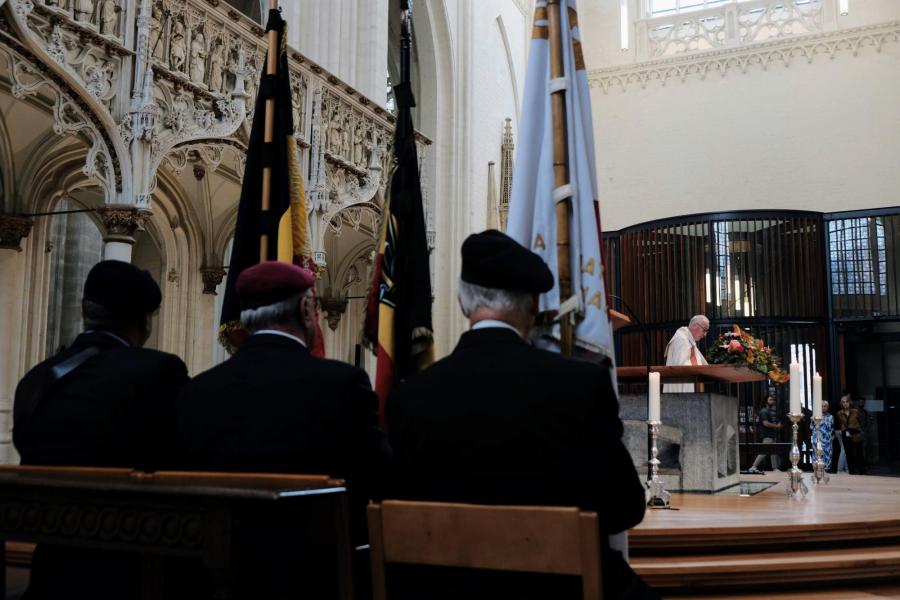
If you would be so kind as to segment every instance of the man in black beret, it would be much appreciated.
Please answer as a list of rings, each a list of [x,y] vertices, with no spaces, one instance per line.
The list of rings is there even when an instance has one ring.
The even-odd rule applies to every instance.
[[[84,330],[67,349],[37,365],[23,377],[15,392],[13,441],[24,465],[121,467],[151,470],[170,464],[174,442],[174,399],[188,379],[186,365],[176,356],[142,347],[151,333],[151,317],[161,304],[161,291],[149,273],[123,261],[105,260],[93,266],[86,279],[82,303]],[[28,598],[136,598],[137,562],[107,553],[74,551],[39,545],[34,556]]]
[[[346,363],[312,357],[309,351],[316,337],[315,279],[308,271],[290,264],[270,260],[243,270],[236,283],[242,324],[251,334],[234,355],[225,362],[195,377],[183,390],[177,401],[178,446],[185,468],[198,470],[322,474],[347,480],[351,512],[351,532],[358,543],[366,543],[365,506],[385,474],[391,451],[376,418],[376,399],[366,372]],[[258,516],[255,552],[239,561],[250,577],[239,577],[240,585],[249,584],[245,597],[275,598],[294,597],[300,588],[311,598],[334,597],[328,578],[330,553],[313,551],[296,543],[283,547],[266,540],[266,531],[277,530],[281,540],[297,523],[274,514]]]
[[[472,328],[463,334],[452,354],[404,381],[388,400],[387,416],[390,441],[394,450],[395,473],[385,497],[471,503],[576,506],[597,512],[604,545],[607,535],[624,531],[640,522],[645,510],[644,490],[622,440],[623,427],[608,367],[570,359],[531,346],[526,340],[538,310],[538,295],[553,288],[553,275],[542,259],[501,232],[490,230],[467,237],[462,247],[462,266],[458,301]],[[406,571],[388,579],[388,587],[399,597],[420,597],[422,589],[429,589],[429,598],[581,598],[579,583],[540,576],[488,574],[442,575],[431,570],[400,567]],[[619,555],[606,549],[602,571],[606,597],[619,598],[633,576]]]

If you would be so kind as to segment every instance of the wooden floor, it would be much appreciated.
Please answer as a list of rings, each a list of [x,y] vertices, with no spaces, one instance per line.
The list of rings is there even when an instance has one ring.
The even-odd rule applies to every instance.
[[[732,593],[725,595],[684,596],[686,595],[669,596],[675,600],[861,600],[900,599],[900,584],[895,585],[875,585],[862,587],[856,586],[833,590],[819,589],[812,591],[770,592],[751,594]]]
[[[835,587],[900,577],[900,478],[867,476],[833,475],[827,485],[813,486],[807,474],[810,494],[801,500],[786,497],[785,473],[771,473],[766,476],[744,476],[743,481],[777,481],[777,485],[750,497],[719,495],[673,494],[671,504],[676,510],[649,510],[643,522],[629,533],[631,564],[648,583],[665,592],[686,593],[695,590],[779,590],[785,584]],[[788,592],[787,598],[799,598],[796,593]],[[837,595],[832,598],[848,598],[856,596]]]

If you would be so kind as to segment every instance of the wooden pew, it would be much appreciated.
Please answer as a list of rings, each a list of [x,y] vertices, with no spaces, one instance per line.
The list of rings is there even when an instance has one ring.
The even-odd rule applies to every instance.
[[[304,539],[297,542],[324,542],[336,548],[340,598],[350,600],[353,596],[347,496],[343,481],[320,475],[297,475],[160,471],[150,474],[126,469],[102,468],[19,466],[1,465],[0,470],[0,564],[5,565],[5,540],[94,549],[128,551],[140,554],[142,566],[142,599],[162,599],[165,557],[199,557],[213,576],[215,599],[233,599],[235,541],[240,525],[260,513],[281,516],[303,526]],[[0,600],[5,599],[5,568],[0,570]]]

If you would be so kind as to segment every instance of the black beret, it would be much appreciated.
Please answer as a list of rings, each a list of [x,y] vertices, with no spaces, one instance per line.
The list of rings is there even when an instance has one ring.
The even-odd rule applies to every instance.
[[[126,262],[114,260],[105,260],[96,264],[89,272],[84,287],[84,299],[103,306],[113,318],[126,320],[142,317],[155,311],[161,304],[161,291],[149,272]]]
[[[524,247],[507,235],[497,230],[489,230],[469,236],[462,245],[462,267],[461,280],[484,287],[531,293],[543,293],[552,289],[554,282],[552,273],[542,258]]]
[[[270,305],[289,298],[310,288],[315,284],[315,277],[310,271],[290,263],[274,261],[265,261],[252,266],[241,272],[236,283],[236,289],[241,309],[253,309],[263,306]]]

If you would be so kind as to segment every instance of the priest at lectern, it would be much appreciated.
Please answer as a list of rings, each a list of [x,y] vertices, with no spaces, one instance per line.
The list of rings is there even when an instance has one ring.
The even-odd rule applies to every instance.
[[[707,361],[698,347],[696,343],[707,335],[710,325],[709,320],[703,315],[694,315],[687,326],[680,327],[675,333],[668,343],[665,352],[666,366],[687,366],[708,365]],[[695,392],[695,384],[667,384],[663,386],[664,393]]]

